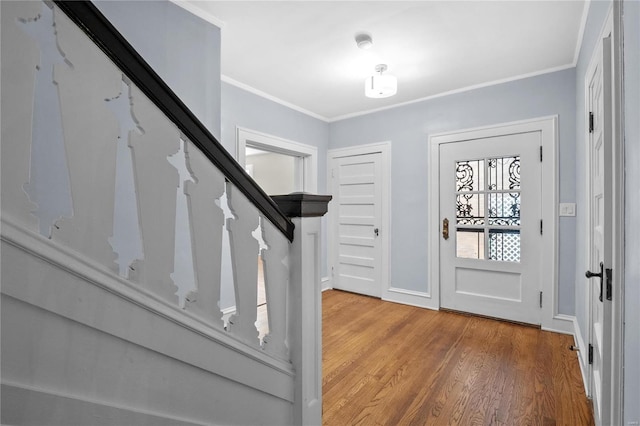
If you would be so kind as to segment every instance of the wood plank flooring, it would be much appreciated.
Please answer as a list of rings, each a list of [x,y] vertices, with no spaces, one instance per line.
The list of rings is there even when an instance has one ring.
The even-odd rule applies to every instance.
[[[332,290],[323,293],[323,426],[374,425],[549,425],[588,426],[593,424],[590,402],[585,395],[576,354],[567,349],[573,342],[572,337],[499,321],[447,312],[439,312],[387,302],[365,296]]]

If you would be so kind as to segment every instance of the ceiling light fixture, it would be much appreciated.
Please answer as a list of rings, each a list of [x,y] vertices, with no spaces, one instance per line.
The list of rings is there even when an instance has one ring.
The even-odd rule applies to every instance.
[[[358,48],[363,49],[369,49],[372,45],[372,39],[370,35],[365,33],[360,33],[355,36],[355,40],[358,47]]]
[[[365,83],[365,96],[371,98],[384,98],[392,96],[397,93],[397,77],[390,75],[383,75],[383,72],[387,70],[387,64],[379,64],[375,66],[375,71],[378,73],[366,78]]]

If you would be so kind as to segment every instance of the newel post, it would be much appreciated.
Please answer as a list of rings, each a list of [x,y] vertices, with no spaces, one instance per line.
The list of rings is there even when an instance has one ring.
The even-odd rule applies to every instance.
[[[281,210],[291,219],[295,226],[294,237],[290,250],[289,331],[289,346],[293,365],[296,371],[294,414],[294,425],[322,425],[322,321],[320,267],[320,240],[321,218],[327,211],[331,196],[302,193],[294,193],[288,195],[272,197]]]

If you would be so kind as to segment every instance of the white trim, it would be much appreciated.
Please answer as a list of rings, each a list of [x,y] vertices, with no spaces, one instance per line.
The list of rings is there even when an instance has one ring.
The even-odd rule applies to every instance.
[[[579,350],[578,353],[578,359],[584,386],[586,396],[590,396],[590,389],[588,355],[588,346],[581,331],[579,324],[576,317],[573,318],[574,336],[574,341]]]
[[[614,239],[612,246],[612,267],[614,271],[613,277],[612,336],[611,344],[612,348],[611,370],[612,374],[612,397],[611,402],[612,422],[617,423],[622,423],[624,418],[624,354],[625,282],[623,278],[625,274],[625,167],[625,130],[624,70],[624,40],[623,7],[621,2],[613,2],[612,7],[612,76],[613,80],[612,97],[613,116],[612,120],[613,142],[612,160],[613,164],[613,174],[612,183],[614,187],[612,194],[613,213],[612,217],[613,221],[612,228]]]
[[[237,87],[248,92],[261,97],[296,111],[325,122],[329,122],[329,119],[325,117],[274,96],[253,87],[247,84],[243,83],[223,74],[221,77],[221,81]]]
[[[382,300],[397,303],[429,309],[433,309],[429,301],[430,297],[427,293],[393,287],[389,287],[383,295]]]
[[[247,145],[261,149],[266,151],[299,157],[302,157],[303,167],[303,181],[301,185],[302,191],[312,193],[317,193],[318,167],[318,148],[314,146],[301,143],[260,132],[240,127],[236,127],[236,158],[239,164],[244,168],[246,163],[246,158],[245,153]]]
[[[390,265],[391,221],[391,141],[381,142],[327,150],[327,188],[329,192],[333,191],[331,168],[335,159],[345,157],[378,153],[382,154],[381,209],[380,237],[381,241],[381,295],[383,299],[390,297],[388,293],[391,288]],[[328,228],[327,236],[328,242],[328,269],[333,270],[337,261],[337,252],[336,248],[337,242],[337,228],[335,224],[335,214],[330,202],[327,218]]]
[[[554,332],[562,334],[574,335],[574,327],[575,317],[571,315],[561,314],[557,314],[553,319],[551,326],[547,326],[541,327],[542,330]]]
[[[170,2],[180,7],[198,17],[216,26],[221,29],[227,24],[220,19],[211,14],[197,6],[191,1],[187,0],[170,0]]]
[[[249,85],[238,81],[226,75],[221,75],[221,81],[291,109],[327,123],[331,123],[374,113],[439,98],[493,86],[524,79],[561,71],[575,67],[576,63],[575,58],[572,63],[533,72],[477,84],[432,95],[420,98],[373,109],[355,112],[333,117],[326,117],[291,103],[264,92]],[[580,30],[584,33],[584,27]]]
[[[473,139],[497,136],[504,134],[540,131],[544,158],[542,165],[542,188],[543,194],[542,217],[544,224],[542,264],[540,282],[540,288],[545,296],[540,320],[542,329],[564,329],[562,317],[558,315],[557,299],[558,281],[558,232],[559,218],[557,214],[558,200],[558,117],[554,115],[532,119],[430,135],[429,140],[428,161],[430,172],[430,181],[428,195],[428,217],[429,229],[433,231],[428,233],[428,267],[429,275],[427,285],[431,308],[438,309],[440,305],[440,234],[434,230],[440,230],[439,199],[440,188],[439,177],[439,146],[444,143]]]
[[[477,84],[436,94],[421,98],[374,109],[351,113],[327,119],[329,123],[382,111],[430,100],[456,94],[506,83],[556,72],[576,67],[575,64],[572,63],[533,72]]]
[[[331,277],[322,277],[321,280],[321,290],[322,292],[333,289]]]

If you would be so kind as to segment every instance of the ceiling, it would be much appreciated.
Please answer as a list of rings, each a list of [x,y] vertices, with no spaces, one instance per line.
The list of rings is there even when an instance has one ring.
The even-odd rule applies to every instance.
[[[188,1],[190,10],[200,12],[201,16],[215,17],[222,28],[222,79],[324,120],[331,121],[426,98],[574,66],[581,41],[588,2],[575,0],[531,1],[197,1]],[[364,81],[378,63],[388,64],[388,73],[398,78],[398,95],[382,99],[369,99],[364,96]],[[354,36],[362,31],[373,37],[373,46],[367,50],[358,49]]]

